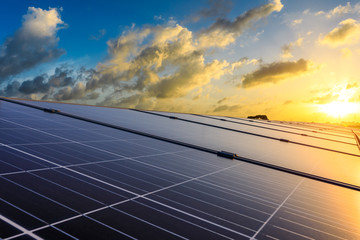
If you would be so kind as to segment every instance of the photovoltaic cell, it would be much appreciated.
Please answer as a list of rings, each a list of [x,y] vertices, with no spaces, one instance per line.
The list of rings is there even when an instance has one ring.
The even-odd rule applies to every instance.
[[[355,146],[356,142],[353,136],[351,140],[352,144],[352,153],[343,153],[305,146],[293,144],[287,142],[260,137],[192,123],[171,119],[125,109],[103,108],[87,106],[41,102],[36,102],[37,105],[55,109],[65,112],[132,129],[176,140],[219,151],[233,152],[242,157],[259,160],[259,161],[304,172],[354,185],[360,186],[360,180],[358,176],[360,169],[360,162],[358,161],[360,154],[359,150]],[[345,150],[350,144],[337,143],[338,148],[343,145]],[[113,146],[105,143],[101,143],[107,148],[113,148]],[[353,168],[345,167],[349,165]]]
[[[292,131],[285,132],[279,131],[280,129],[273,128],[269,129],[259,128],[259,126],[253,125],[241,125],[233,122],[225,121],[221,121],[214,119],[210,118],[206,118],[194,115],[181,114],[165,113],[161,113],[161,115],[168,116],[176,116],[182,119],[188,120],[196,122],[201,123],[217,126],[226,128],[230,130],[236,130],[250,133],[255,134],[277,138],[286,139],[294,142],[299,143],[325,148],[329,148],[335,150],[343,151],[356,154],[358,153],[358,149],[355,143],[349,139],[343,139],[338,141],[328,138],[318,138],[306,137],[300,134],[293,134],[298,132],[290,132]]]
[[[352,190],[239,161],[234,161],[201,151],[118,130],[1,101],[0,106],[0,130],[7,129],[9,134],[0,135],[0,230],[0,238],[7,239],[198,239],[340,239],[360,239],[359,191]],[[131,126],[146,130],[152,133],[171,131],[165,136],[189,141],[198,134],[211,135],[206,133],[211,130],[196,125],[191,127],[188,134],[178,135],[188,127],[175,120],[169,127],[169,118],[159,124],[149,124],[151,119],[140,113],[127,115],[130,111],[111,109],[111,114],[104,108],[95,108],[94,112],[105,112],[100,114],[119,124],[132,120]],[[262,160],[279,158],[291,155],[291,151],[298,153],[296,148],[285,148],[277,156],[271,149],[287,143],[277,142],[264,151],[257,151],[255,147],[247,151]],[[335,159],[333,153],[321,154],[338,172],[343,166],[344,172],[353,165],[336,165],[340,160]],[[223,131],[217,131],[216,136],[207,140],[210,147],[222,147],[232,141],[221,141]],[[304,169],[311,166],[313,171],[321,173],[321,166],[309,162]],[[319,150],[304,151],[305,157],[316,155]],[[205,137],[195,139],[193,143],[201,144]],[[91,106],[81,112],[91,114]],[[301,156],[287,160],[302,161]],[[231,140],[236,141],[236,133]]]

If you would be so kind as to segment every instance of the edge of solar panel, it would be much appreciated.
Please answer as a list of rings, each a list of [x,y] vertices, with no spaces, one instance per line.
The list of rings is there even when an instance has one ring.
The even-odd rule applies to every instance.
[[[271,164],[256,160],[239,156],[235,153],[232,153],[221,150],[210,149],[202,146],[191,144],[185,142],[167,138],[160,136],[132,129],[126,128],[116,125],[83,117],[78,115],[71,114],[61,111],[57,109],[45,108],[25,103],[3,98],[0,98],[2,100],[21,105],[28,107],[34,108],[45,112],[57,114],[68,117],[100,125],[107,127],[140,135],[171,143],[187,147],[206,152],[214,154],[218,156],[242,161],[253,164],[272,169],[292,174],[327,183],[355,190],[360,191],[360,186],[327,178],[309,173],[295,170],[290,168],[283,167],[278,165]],[[292,142],[286,139],[280,139],[269,137],[274,140],[279,140],[283,142]],[[180,119],[180,118],[169,116],[169,118],[174,119]],[[160,116],[167,117],[163,115],[154,113],[150,113]],[[134,110],[145,113],[149,113],[145,111],[139,110]],[[193,121],[183,120],[188,122],[197,123]],[[219,128],[227,130],[226,128],[220,127]],[[359,157],[360,155],[354,155]],[[332,150],[330,149],[324,149],[327,150]],[[205,124],[199,123],[203,125]]]
[[[45,143],[11,144],[1,144],[0,151],[6,150],[4,154],[30,159],[33,163],[46,161],[55,166],[0,174],[1,187],[11,186],[21,192],[47,204],[43,210],[62,207],[67,210],[61,213],[72,217],[61,217],[35,211],[36,202],[23,202],[16,193],[7,190],[1,193],[0,202],[0,237],[7,239],[18,239],[22,238],[37,239],[75,239],[97,238],[110,239],[138,238],[147,239],[154,237],[160,239],[179,238],[264,239],[315,238],[319,239],[342,238],[360,239],[360,231],[356,227],[360,222],[360,210],[356,215],[356,202],[359,198],[359,186],[339,182],[261,162],[236,156],[234,153],[206,148],[110,124],[38,106],[26,106],[44,111],[55,117],[38,117],[42,121],[54,121],[54,125],[71,125],[71,121],[61,122],[56,115],[69,117],[103,126],[102,130],[109,128],[125,131],[143,136],[136,140],[127,139],[107,140],[113,144],[122,141],[129,146],[136,146],[149,152],[153,151],[156,157],[147,156],[123,156],[119,159],[65,165],[54,162],[56,158],[48,147],[44,148]],[[92,199],[96,191],[79,193],[75,184],[69,180],[95,187],[104,194],[119,196],[112,191],[121,191],[123,200],[97,208],[95,202],[104,198]],[[59,136],[65,143],[54,143],[54,149],[68,145],[76,148],[74,154],[86,154],[74,146],[100,152],[102,157],[113,154],[112,150],[105,148],[107,142],[97,148],[88,141],[76,141]],[[7,120],[0,115],[0,120],[24,130],[49,136],[58,137],[50,131],[24,125],[11,118]],[[73,196],[87,201],[89,206],[82,206],[70,203],[66,196],[58,195],[48,189],[50,185]],[[175,148],[182,153],[160,151],[155,149],[158,140],[171,144],[182,145],[181,149]],[[171,164],[182,164],[189,164],[184,173],[179,173],[180,165],[174,168]],[[40,149],[49,149],[43,156],[40,151],[27,152],[35,146]],[[100,134],[88,126],[84,131],[91,135]],[[237,162],[223,160],[219,161],[218,157],[241,160]],[[62,175],[68,182],[63,182],[55,177]],[[8,102],[19,103],[13,100],[0,98]],[[352,130],[358,145],[358,135]],[[74,132],[81,132],[79,128],[74,127]],[[100,175],[104,171],[111,176]],[[31,180],[41,184],[34,186]],[[202,175],[197,172],[211,171]],[[121,178],[113,172],[126,176]],[[73,217],[71,212],[80,213]],[[163,161],[158,165],[153,165],[158,161]],[[13,200],[8,202],[3,196]],[[58,221],[50,221],[54,216]],[[189,147],[196,150],[183,150]],[[23,114],[14,110],[15,114]],[[19,224],[21,218],[26,219]],[[147,163],[144,159],[152,160]]]

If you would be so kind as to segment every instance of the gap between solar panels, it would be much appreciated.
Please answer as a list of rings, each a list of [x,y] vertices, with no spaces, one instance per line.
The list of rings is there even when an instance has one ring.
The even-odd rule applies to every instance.
[[[192,114],[192,115],[200,117],[207,118],[215,120],[228,122],[236,124],[249,126],[259,128],[270,130],[287,133],[297,135],[308,137],[325,140],[341,143],[346,144],[353,145],[357,145],[355,144],[338,140],[330,139],[328,138],[311,135],[301,133],[291,132],[293,131],[282,130],[274,128],[262,126],[246,123],[234,121],[222,118],[218,118],[210,116],[196,114]],[[296,129],[302,131],[307,131],[314,132],[314,131],[303,129]],[[339,137],[343,137],[344,136],[340,136],[336,135],[335,136]],[[329,133],[321,133],[323,134],[327,134]],[[335,134],[328,134],[330,135],[334,135]],[[344,137],[345,138],[350,138],[348,137]],[[278,125],[275,126],[279,127]],[[250,121],[254,122],[251,120],[250,120]],[[247,120],[242,120],[245,121]]]
[[[311,128],[319,129],[319,131],[318,131],[307,129],[302,128],[294,127],[287,125],[286,126],[282,125],[281,127],[285,128],[298,130],[310,132],[315,133],[319,133],[331,136],[341,137],[346,138],[352,138],[350,137],[349,137],[332,133],[322,132],[318,132],[321,130],[326,130],[325,128],[323,129],[312,127]],[[280,127],[280,125],[271,123],[271,121],[257,121],[244,119],[232,117],[227,116],[226,118],[230,118],[236,120],[244,121],[249,122],[254,122],[259,124],[268,125],[279,127]],[[209,116],[199,115],[197,116],[201,116],[209,118]],[[308,128],[311,126],[305,126]],[[284,122],[279,122],[282,123]],[[224,120],[226,120],[225,118]],[[238,121],[237,123],[239,123]]]
[[[315,180],[342,187],[358,191],[360,191],[360,186],[355,185],[315,175],[272,164],[263,162],[253,159],[242,157],[234,153],[223,151],[219,151],[212,149],[199,146],[163,137],[119,126],[83,117],[59,111],[60,110],[45,108],[26,103],[20,102],[10,99],[0,97],[0,100],[6,101],[12,103],[17,104],[36,109],[41,110],[48,113],[60,115],[88,122],[111,128],[124,131],[159,140],[183,146],[213,154],[215,154],[220,157],[241,161],[260,166],[280,171],[314,180]],[[174,119],[178,119],[177,117],[171,117]]]
[[[354,135],[354,137],[356,141],[357,145],[360,151],[360,139],[358,135],[359,134],[356,134],[352,129],[352,131]]]
[[[131,110],[144,113],[158,116],[173,119],[191,123],[202,125],[206,126],[220,129],[239,133],[255,136],[283,142],[288,143],[295,144],[308,147],[315,148],[328,151],[335,152],[343,154],[350,155],[358,157],[360,157],[360,155],[331,149],[317,146],[298,142],[289,140],[288,139],[278,138],[260,134],[229,128],[215,125],[196,121],[186,119],[173,116],[166,115],[142,110],[135,109],[131,109]]]

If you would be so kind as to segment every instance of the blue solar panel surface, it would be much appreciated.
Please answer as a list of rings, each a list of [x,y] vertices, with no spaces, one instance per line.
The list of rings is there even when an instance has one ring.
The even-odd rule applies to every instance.
[[[58,104],[43,102],[36,102],[36,105],[59,109],[65,112],[82,116],[104,122],[117,125],[168,138],[188,143],[207,148],[235,153],[243,157],[253,159],[272,164],[309,173],[343,182],[360,186],[359,172],[360,172],[359,150],[356,146],[356,142],[353,133],[348,129],[349,134],[341,138],[347,140],[353,145],[329,141],[329,150],[289,143],[248,134],[241,133],[188,122],[171,119],[126,109],[106,108],[102,108],[87,106],[63,104]],[[345,150],[341,152],[335,151],[331,148],[331,144],[336,144],[339,148],[343,147]],[[354,149],[350,152],[345,151],[350,146]],[[303,136],[304,140],[310,137]],[[221,121],[217,125],[225,123]],[[101,109],[101,114],[99,114],[99,109]]]
[[[0,100],[0,238],[9,239],[222,239],[360,239],[360,192],[239,161],[234,161],[194,149],[115,129],[11,103]],[[164,118],[134,111],[51,103],[29,102],[36,105],[45,105],[87,117],[91,117],[165,136],[221,150],[247,149],[249,144],[243,145],[241,141],[276,143],[268,148],[273,150],[280,145],[290,146],[286,143],[219,129],[213,131],[211,127]],[[273,152],[258,151],[256,147],[248,149],[248,154],[263,160],[284,157],[279,163],[302,158],[286,158],[293,149],[307,147],[294,145],[294,148],[287,148],[272,156]],[[319,164],[327,161],[334,163],[340,154],[346,162],[351,158],[359,160],[360,157],[314,149],[307,154],[319,151],[326,156]],[[234,143],[227,149],[223,149],[229,142],[229,135]],[[304,168],[308,169],[311,165],[303,160]]]

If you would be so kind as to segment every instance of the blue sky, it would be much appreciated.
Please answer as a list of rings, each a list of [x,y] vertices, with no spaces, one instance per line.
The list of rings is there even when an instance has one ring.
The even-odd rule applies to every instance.
[[[4,23],[0,35],[0,42],[3,42],[7,37],[12,35],[21,25],[22,17],[30,6],[43,9],[54,8],[63,9],[60,12],[62,20],[66,23],[66,27],[58,32],[57,36],[61,39],[58,46],[66,50],[66,55],[62,56],[59,61],[90,58],[89,62],[95,64],[106,56],[107,49],[106,42],[107,40],[119,37],[123,32],[134,24],[138,27],[148,24],[152,25],[161,24],[172,18],[179,23],[194,31],[204,28],[211,24],[216,17],[213,17],[196,22],[189,20],[200,11],[209,7],[209,1],[141,1],[143,0],[125,1],[106,0],[100,1],[93,0],[85,1],[64,1],[34,0],[26,1],[17,0],[13,1],[5,1],[1,3],[0,14],[0,21]],[[311,8],[313,11],[328,10],[340,4],[344,4],[344,1],[335,0],[319,1],[305,0],[303,1],[281,1],[284,5],[283,11],[283,15],[289,15],[299,13]],[[230,10],[226,18],[232,19],[252,8],[269,2],[265,0],[259,1],[232,1]],[[92,36],[99,37],[102,31],[105,35],[97,40],[92,40]],[[269,30],[266,34],[272,35],[271,24],[266,25]],[[156,17],[162,17],[161,21]]]
[[[13,34],[21,25],[22,16],[26,13],[29,6],[45,9],[52,8],[62,8],[61,14],[61,18],[67,25],[66,29],[59,31],[58,35],[61,40],[58,46],[67,50],[66,58],[81,58],[85,56],[93,56],[98,57],[105,56],[106,52],[106,41],[111,38],[115,38],[121,35],[122,32],[133,25],[140,26],[151,24],[153,25],[160,24],[172,18],[180,23],[185,22],[185,25],[190,26],[195,30],[208,25],[210,21],[201,21],[201,23],[196,23],[187,20],[199,11],[208,6],[208,1],[144,1],[140,0],[126,1],[107,0],[99,1],[94,0],[84,1],[47,1],[49,0],[23,1],[17,0],[2,2],[0,12],[0,22],[6,22],[0,34],[0,39],[2,43],[5,38]],[[233,7],[228,17],[235,17],[248,9],[268,1],[237,1],[238,4],[232,3]],[[91,36],[99,36],[99,31],[103,29],[106,31],[105,36],[98,40],[91,40]],[[162,16],[161,20],[155,18]]]
[[[355,62],[360,61],[359,30],[360,3],[356,1],[320,0],[316,1],[267,0],[249,1],[214,0],[196,1],[49,1],[25,1],[16,0],[0,2],[0,20],[2,24],[0,38],[0,95],[15,97],[163,110],[241,116],[266,113],[275,118],[287,120],[306,120],[314,117],[320,121],[345,119],[358,120],[355,112],[359,110],[360,99],[356,98],[360,85]],[[349,109],[340,114],[331,113],[332,106]]]

